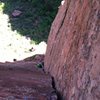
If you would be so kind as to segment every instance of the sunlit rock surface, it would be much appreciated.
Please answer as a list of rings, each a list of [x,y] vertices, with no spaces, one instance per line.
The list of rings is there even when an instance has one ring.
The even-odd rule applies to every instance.
[[[55,86],[56,88],[60,93],[63,99],[64,100],[100,100],[100,0],[63,0],[58,12],[58,13],[52,25],[50,33],[48,40],[47,52],[45,57],[45,61],[44,66],[45,64],[45,70],[53,76],[55,81]]]

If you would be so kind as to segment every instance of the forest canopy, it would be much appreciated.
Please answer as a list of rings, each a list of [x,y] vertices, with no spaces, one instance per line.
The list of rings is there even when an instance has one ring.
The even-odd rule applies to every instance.
[[[47,40],[51,25],[51,24],[53,21],[57,13],[59,5],[60,5],[61,0],[54,0],[56,1],[50,0],[16,0],[18,1],[12,0],[2,0],[0,1],[1,3],[3,2],[5,6],[3,8],[3,13],[7,14],[8,16],[9,14],[9,22],[11,25],[12,30],[17,30],[20,35],[21,33],[21,35],[30,37],[33,41],[33,42],[38,43],[42,41],[45,41],[46,43]],[[12,16],[12,13],[17,10],[17,11],[21,12],[21,15],[16,18]]]

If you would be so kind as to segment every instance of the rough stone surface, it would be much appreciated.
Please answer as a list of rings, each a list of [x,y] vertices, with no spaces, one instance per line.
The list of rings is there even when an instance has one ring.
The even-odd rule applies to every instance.
[[[42,69],[38,69],[36,66],[39,62],[43,61],[44,56],[43,55],[41,56],[37,55],[34,59],[35,60],[30,59],[30,58],[26,61],[27,60],[13,62],[13,63],[8,62],[6,63],[0,63],[0,100],[58,100],[56,99],[49,99],[53,97],[52,92],[54,92],[54,89],[52,87],[52,80],[50,76],[44,73]]]
[[[63,97],[62,99],[67,100],[100,100],[100,0],[63,0],[63,1],[60,7],[57,15],[52,25],[49,37],[48,42],[47,50],[45,60],[45,71],[49,73],[53,76],[55,81],[55,85],[57,89]]]

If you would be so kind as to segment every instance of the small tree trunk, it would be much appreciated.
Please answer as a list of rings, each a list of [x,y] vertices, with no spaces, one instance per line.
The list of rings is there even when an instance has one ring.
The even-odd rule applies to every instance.
[[[45,68],[46,72],[48,72],[54,77],[57,90],[62,94],[64,100],[100,100],[100,0],[63,0],[62,4],[59,9],[58,13],[52,25],[49,37],[48,42],[47,50],[45,60]]]

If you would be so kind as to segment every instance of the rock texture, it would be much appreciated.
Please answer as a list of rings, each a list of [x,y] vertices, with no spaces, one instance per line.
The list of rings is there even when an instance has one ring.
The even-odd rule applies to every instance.
[[[57,15],[52,25],[49,37],[48,42],[47,50],[45,60],[45,71],[49,73],[54,77],[56,89],[59,91],[62,96],[64,100],[100,100],[100,0],[63,0],[60,7]]]
[[[12,14],[13,17],[17,17],[21,15],[22,12],[19,10],[14,10]]]
[[[35,60],[30,60],[30,57],[26,62],[26,60],[14,62],[12,63],[6,62],[8,63],[0,63],[0,100],[57,100],[57,96],[54,89],[52,87],[52,80],[50,76],[44,73],[42,69],[39,69],[35,66],[42,61],[43,61],[43,55],[41,56],[37,55],[34,59]]]

